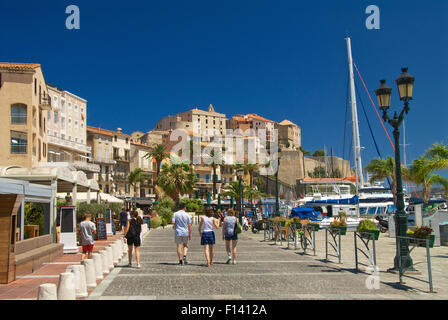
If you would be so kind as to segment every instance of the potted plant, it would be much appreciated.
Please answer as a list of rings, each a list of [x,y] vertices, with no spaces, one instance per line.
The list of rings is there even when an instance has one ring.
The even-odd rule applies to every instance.
[[[347,227],[347,225],[344,219],[340,220],[336,220],[330,224],[329,228],[334,230],[338,230],[339,231],[341,235],[346,235]]]
[[[320,227],[319,223],[311,222],[307,224],[315,231],[317,231],[321,228]]]
[[[375,222],[372,221],[367,219],[363,219],[359,224],[356,230],[360,233],[361,237],[369,239],[371,238],[370,234],[374,234],[375,241],[376,240],[378,240],[380,231],[377,227],[375,223]]]
[[[425,226],[420,226],[422,227],[416,227],[414,231],[410,230],[413,233],[407,233],[407,235],[414,239],[409,242],[414,243],[415,243],[420,247],[426,247],[426,241],[422,241],[428,239],[429,239],[429,247],[432,248],[434,244],[435,236],[434,234],[430,234],[434,231],[429,227]]]

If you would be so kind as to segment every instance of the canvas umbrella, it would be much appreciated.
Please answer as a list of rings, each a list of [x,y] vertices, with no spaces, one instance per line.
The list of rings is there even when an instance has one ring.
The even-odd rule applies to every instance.
[[[199,199],[199,191],[196,191],[195,194],[195,199]]]
[[[233,210],[234,206],[234,198],[235,197],[231,196],[231,199],[230,208],[232,208]]]

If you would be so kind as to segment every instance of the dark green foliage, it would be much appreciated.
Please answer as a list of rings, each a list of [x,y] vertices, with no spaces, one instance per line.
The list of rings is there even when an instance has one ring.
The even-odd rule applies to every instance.
[[[204,205],[201,199],[194,199],[186,198],[182,198],[181,200],[180,198],[180,203],[185,203],[187,212],[192,212],[201,213],[203,210]]]

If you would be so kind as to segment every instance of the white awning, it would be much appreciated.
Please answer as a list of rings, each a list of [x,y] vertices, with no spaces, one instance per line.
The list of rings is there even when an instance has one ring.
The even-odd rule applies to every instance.
[[[109,194],[100,192],[99,195],[100,200],[106,202],[106,201],[109,203],[123,203],[123,200],[121,200]],[[85,192],[81,192],[83,193],[77,193],[77,201],[87,201],[87,193]],[[96,192],[91,192],[90,195],[90,199],[92,200],[96,200],[98,196],[98,193]]]

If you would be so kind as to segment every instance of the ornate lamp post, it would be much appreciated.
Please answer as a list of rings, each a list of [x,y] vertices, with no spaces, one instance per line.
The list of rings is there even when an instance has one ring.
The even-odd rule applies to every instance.
[[[396,205],[397,209],[394,217],[397,237],[406,237],[407,223],[407,216],[405,210],[401,166],[400,151],[399,146],[400,127],[404,117],[410,110],[409,101],[412,100],[413,88],[415,78],[411,76],[407,73],[407,68],[402,68],[402,73],[396,81],[401,101],[404,101],[404,106],[399,115],[395,111],[392,119],[387,114],[390,104],[392,89],[386,85],[386,80],[381,80],[381,86],[374,92],[377,96],[380,109],[383,111],[382,119],[387,122],[395,129],[393,130],[395,149],[395,165],[397,201]],[[398,259],[400,259],[402,268],[409,271],[413,271],[413,263],[409,253],[408,245],[406,239],[397,239],[396,244],[397,252],[394,261],[394,267],[392,270],[398,271],[399,267]]]
[[[239,199],[240,203],[239,208],[239,220],[242,225],[243,206],[243,182],[242,177],[244,172],[242,169],[238,169],[236,173],[238,178],[239,183],[240,195]]]

